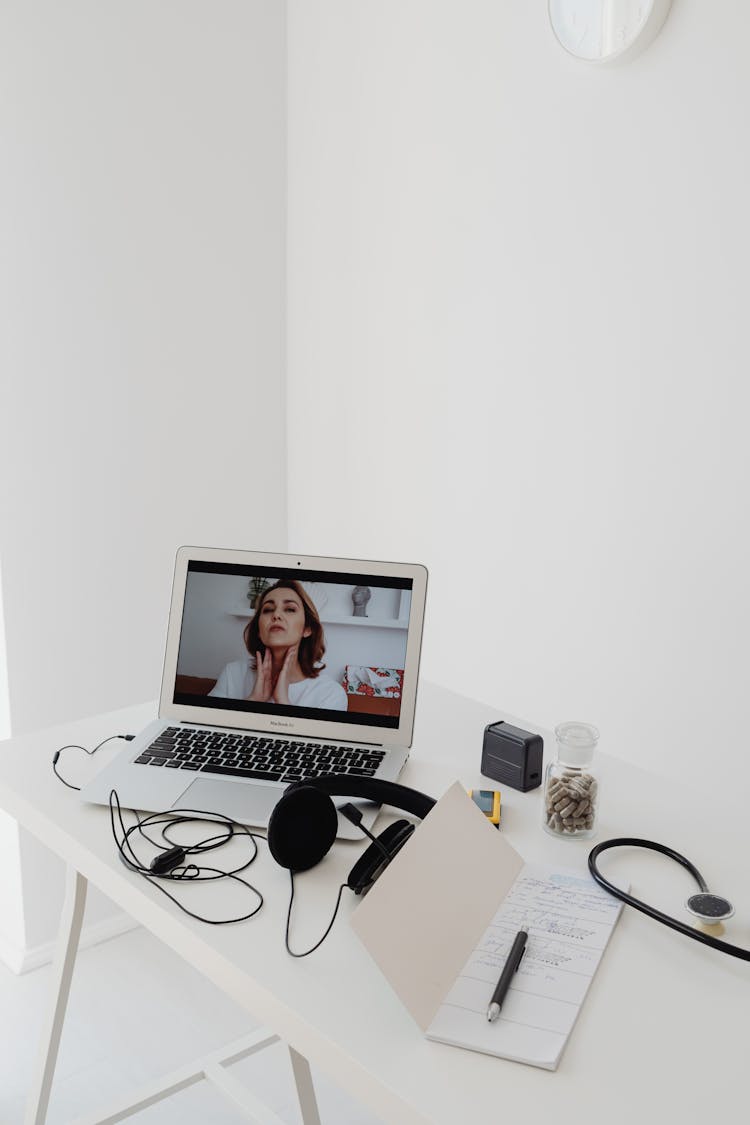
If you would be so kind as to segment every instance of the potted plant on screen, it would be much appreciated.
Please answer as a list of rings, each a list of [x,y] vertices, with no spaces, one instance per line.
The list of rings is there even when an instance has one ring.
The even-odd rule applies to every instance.
[[[247,598],[253,610],[256,609],[259,600],[271,584],[265,577],[254,577],[249,580],[248,587]]]

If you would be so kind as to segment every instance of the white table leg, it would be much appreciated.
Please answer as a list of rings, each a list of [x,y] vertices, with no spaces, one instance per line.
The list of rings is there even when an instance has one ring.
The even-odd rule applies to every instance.
[[[24,1125],[43,1125],[46,1118],[51,1089],[84,912],[87,886],[87,880],[72,867],[68,867],[66,874],[66,892],[53,966],[54,997],[47,1016],[40,1044],[36,1073],[30,1089]]]
[[[315,1092],[308,1060],[290,1046],[289,1050],[302,1118],[303,1125],[321,1125]]]

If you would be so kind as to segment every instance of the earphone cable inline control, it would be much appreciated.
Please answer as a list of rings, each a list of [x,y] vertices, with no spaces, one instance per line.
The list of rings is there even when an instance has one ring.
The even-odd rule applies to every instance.
[[[263,839],[248,828],[221,814],[189,809],[175,809],[168,812],[154,813],[142,818],[133,810],[136,823],[126,828],[117,794],[114,790],[110,794],[110,817],[112,833],[120,858],[125,865],[151,882],[185,913],[197,920],[213,925],[229,924],[245,921],[259,912],[264,902],[262,892],[238,874],[246,869],[257,859],[258,849],[256,839]],[[245,914],[227,918],[209,918],[191,911],[163,886],[160,881],[189,881],[194,883],[218,881],[228,879],[247,888],[257,899],[255,906]],[[131,836],[135,833],[142,834],[151,843],[155,843],[143,832],[144,827],[164,825],[168,827],[190,823],[210,824],[227,827],[224,836],[213,836],[189,846],[172,845],[153,860],[148,867],[141,863],[131,844]],[[250,858],[232,870],[201,866],[191,862],[184,864],[184,860],[191,854],[211,850],[231,841],[237,834],[245,834],[252,842],[253,850]],[[115,814],[122,833],[122,840],[117,837]],[[167,843],[166,829],[161,831]]]

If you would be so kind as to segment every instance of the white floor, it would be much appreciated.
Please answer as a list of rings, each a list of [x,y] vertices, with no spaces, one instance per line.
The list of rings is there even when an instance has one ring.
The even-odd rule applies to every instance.
[[[255,1027],[246,1014],[191,968],[174,957],[146,931],[140,928],[80,952],[78,956],[48,1117],[48,1125],[62,1125],[164,1073],[248,1033]],[[0,1120],[3,1125],[21,1125],[42,1022],[47,1009],[51,971],[49,965],[18,977],[0,963]],[[204,1082],[128,1119],[139,1125],[247,1125],[247,1119]],[[278,1044],[232,1067],[232,1073],[250,1086],[289,1125],[300,1122],[287,1050]],[[380,1121],[320,1074],[312,1071],[323,1125],[381,1125]]]

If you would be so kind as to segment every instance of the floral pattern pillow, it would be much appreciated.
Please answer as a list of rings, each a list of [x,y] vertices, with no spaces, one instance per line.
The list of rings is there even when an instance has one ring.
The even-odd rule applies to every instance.
[[[344,672],[343,685],[347,694],[375,697],[401,698],[403,675],[403,669],[380,667],[372,667],[347,665]]]

